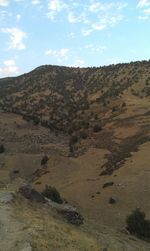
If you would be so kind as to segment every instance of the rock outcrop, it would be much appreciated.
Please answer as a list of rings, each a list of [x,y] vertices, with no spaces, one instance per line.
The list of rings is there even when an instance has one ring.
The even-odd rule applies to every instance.
[[[32,200],[30,201],[35,201],[41,203],[46,203],[46,200],[44,196],[34,189],[27,185],[23,185],[25,186],[21,186],[19,189],[19,192],[26,198]]]

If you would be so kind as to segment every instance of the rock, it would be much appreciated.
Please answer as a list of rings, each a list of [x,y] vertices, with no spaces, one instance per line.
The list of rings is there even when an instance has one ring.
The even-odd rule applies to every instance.
[[[116,203],[116,199],[112,197],[110,197],[109,200],[109,204],[115,204]]]
[[[19,170],[13,170],[14,175],[15,174],[19,174]]]
[[[32,248],[30,244],[29,243],[25,243],[23,249],[20,250],[23,251],[32,251]]]
[[[26,186],[23,186],[19,188],[19,192],[26,198],[32,200],[30,201],[34,201],[42,203],[46,203],[46,200],[44,196],[34,189],[33,189],[28,185],[24,185]]]
[[[104,184],[103,187],[104,188],[111,186],[115,183],[113,182],[108,182]]]
[[[12,192],[5,191],[1,191],[0,194],[0,203],[5,203],[3,204],[11,203],[15,198],[15,194]]]
[[[62,209],[60,212],[69,223],[79,226],[79,225],[83,224],[84,219],[82,215],[76,210]]]

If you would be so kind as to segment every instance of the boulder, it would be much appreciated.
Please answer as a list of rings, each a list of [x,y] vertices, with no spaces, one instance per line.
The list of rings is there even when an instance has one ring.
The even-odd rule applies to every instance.
[[[83,216],[76,210],[66,209],[62,209],[60,212],[69,223],[79,226],[82,224],[83,224],[84,220]]]
[[[112,197],[110,197],[109,200],[109,204],[115,204],[116,203],[116,199]]]
[[[19,192],[26,198],[32,200],[30,201],[34,201],[42,203],[46,203],[46,200],[44,196],[34,189],[33,189],[28,185],[24,185],[26,186],[23,186],[19,188]]]
[[[3,204],[11,203],[13,200],[14,202],[15,196],[14,192],[9,191],[11,192],[7,191],[1,191],[0,194],[0,203],[5,203]]]

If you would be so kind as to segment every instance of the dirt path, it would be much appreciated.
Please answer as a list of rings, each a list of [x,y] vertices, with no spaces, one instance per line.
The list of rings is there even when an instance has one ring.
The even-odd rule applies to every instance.
[[[30,244],[31,238],[29,234],[25,229],[25,225],[23,222],[19,221],[15,218],[14,211],[12,205],[14,203],[15,195],[10,191],[3,190],[1,191],[0,192],[0,243],[1,243],[0,247],[0,251],[31,251],[32,249]]]

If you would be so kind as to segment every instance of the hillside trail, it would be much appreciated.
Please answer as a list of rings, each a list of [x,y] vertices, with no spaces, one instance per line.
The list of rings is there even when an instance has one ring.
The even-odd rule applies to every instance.
[[[26,231],[24,223],[16,219],[14,210],[12,204],[13,204],[15,199],[15,195],[13,192],[6,190],[0,190],[0,243],[1,243],[0,247],[0,251],[31,251],[32,249],[30,244],[31,238],[28,232]]]
[[[31,238],[30,234],[27,230],[26,225],[23,221],[17,219],[16,214],[15,207],[17,195],[16,191],[17,193],[18,186],[24,181],[20,179],[13,181],[15,182],[10,182],[9,171],[7,168],[1,168],[0,171],[0,251],[32,251],[31,244],[30,246]],[[4,160],[2,155],[1,158],[0,164],[4,163]]]

